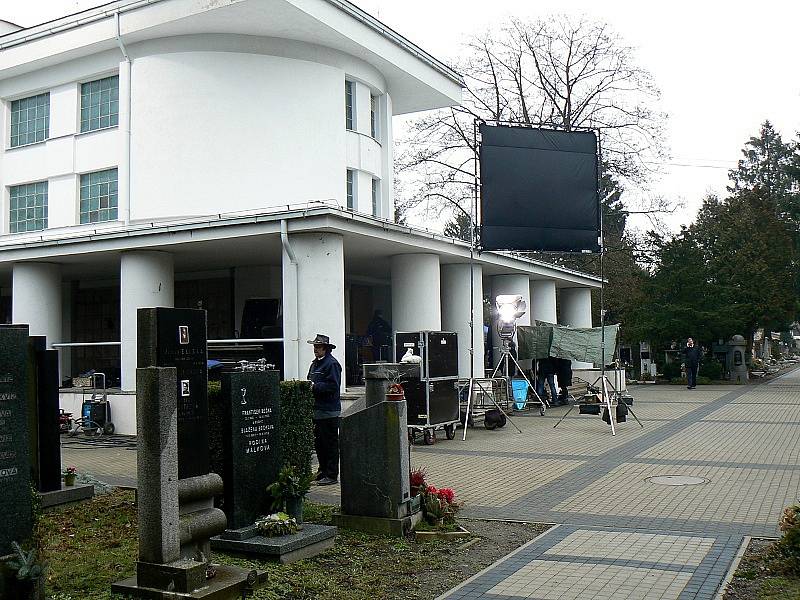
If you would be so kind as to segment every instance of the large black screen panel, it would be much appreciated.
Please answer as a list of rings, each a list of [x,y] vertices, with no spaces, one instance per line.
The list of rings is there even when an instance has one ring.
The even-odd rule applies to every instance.
[[[597,146],[596,135],[591,132],[571,132],[502,126],[485,125],[481,126],[480,170],[481,176],[481,247],[486,250],[562,251],[599,251],[599,220]]]

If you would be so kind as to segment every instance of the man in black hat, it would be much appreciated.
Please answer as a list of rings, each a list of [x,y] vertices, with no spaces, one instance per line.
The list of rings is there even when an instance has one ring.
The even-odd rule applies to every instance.
[[[310,366],[307,378],[311,382],[314,399],[313,427],[315,449],[319,464],[319,468],[316,478],[318,485],[331,485],[337,483],[339,471],[339,451],[338,432],[341,410],[340,389],[342,368],[338,361],[332,356],[331,351],[337,347],[331,343],[328,336],[317,334],[314,340],[307,340],[313,347],[315,358]]]

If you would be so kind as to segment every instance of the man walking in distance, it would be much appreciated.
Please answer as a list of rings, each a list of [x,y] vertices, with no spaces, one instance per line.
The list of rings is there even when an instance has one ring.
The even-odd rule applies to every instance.
[[[313,426],[314,444],[319,464],[316,480],[318,485],[331,485],[337,483],[339,471],[339,425],[341,409],[340,390],[342,368],[339,362],[332,356],[331,351],[337,347],[331,343],[328,336],[317,334],[314,340],[308,340],[308,343],[313,345],[314,359],[310,366],[307,378],[311,382],[314,399]]]
[[[684,356],[684,360],[687,376],[687,389],[694,389],[696,386],[696,380],[699,366],[702,361],[702,349],[695,346],[693,338],[687,338],[686,348],[683,350]]]

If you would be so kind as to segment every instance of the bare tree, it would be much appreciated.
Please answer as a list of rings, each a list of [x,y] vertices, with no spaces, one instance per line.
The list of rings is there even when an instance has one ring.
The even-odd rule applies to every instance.
[[[659,92],[648,72],[635,64],[633,50],[605,24],[561,15],[533,22],[514,20],[469,41],[466,54],[456,67],[465,76],[466,88],[463,105],[430,113],[412,122],[407,137],[401,143],[398,168],[412,194],[404,199],[406,206],[413,207],[426,202],[428,210],[442,211],[442,197],[461,205],[473,197],[474,152],[474,122],[476,118],[571,130],[593,128],[600,129],[605,172],[625,184],[639,185],[646,181],[653,169],[651,165],[664,156],[663,131],[664,115],[655,109]],[[641,209],[651,215],[665,208],[665,202],[651,203]]]

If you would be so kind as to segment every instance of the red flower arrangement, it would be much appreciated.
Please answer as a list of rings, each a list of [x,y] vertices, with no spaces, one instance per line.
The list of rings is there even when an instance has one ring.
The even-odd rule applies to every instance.
[[[410,479],[412,496],[420,495],[422,509],[426,521],[432,525],[452,525],[455,520],[455,516],[462,506],[461,502],[457,501],[455,491],[451,488],[437,488],[433,485],[429,485],[425,480],[427,473],[424,467],[411,472]]]

